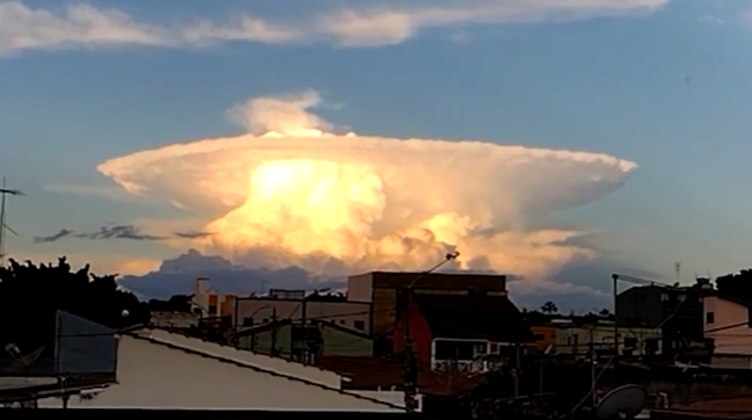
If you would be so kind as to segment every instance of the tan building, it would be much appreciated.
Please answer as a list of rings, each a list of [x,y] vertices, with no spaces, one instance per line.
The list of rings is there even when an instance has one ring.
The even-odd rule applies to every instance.
[[[705,337],[713,340],[714,350],[711,364],[716,367],[735,368],[743,368],[748,369],[752,368],[752,328],[750,328],[752,317],[749,306],[746,302],[730,297],[717,295],[705,296],[703,300],[704,312],[704,325]]]
[[[273,293],[269,296],[240,298],[236,299],[233,317],[236,330],[242,330],[271,322],[275,320],[287,320],[302,323],[309,323],[316,320],[331,322],[343,327],[367,334],[370,334],[371,314],[371,305],[367,302],[349,302],[344,297],[320,295],[312,295],[304,298],[294,295],[289,297],[290,291],[284,293]]]
[[[487,275],[459,273],[455,274],[433,273],[420,277],[422,273],[410,272],[371,272],[366,274],[351,276],[348,280],[348,301],[370,303],[373,311],[372,323],[370,327],[372,334],[379,336],[389,333],[392,329],[397,318],[398,292],[415,282],[412,286],[413,294],[456,295],[461,296],[473,293],[489,296],[507,296],[505,275]]]
[[[198,314],[203,318],[232,317],[234,311],[236,295],[218,293],[211,288],[211,284],[209,278],[198,278],[196,281],[196,286],[192,302],[193,308],[193,312]]]

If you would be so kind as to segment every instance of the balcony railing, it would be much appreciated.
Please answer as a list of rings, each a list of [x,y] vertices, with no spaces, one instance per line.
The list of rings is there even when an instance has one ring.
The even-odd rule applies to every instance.
[[[432,364],[432,370],[439,371],[452,371],[460,373],[481,373],[489,371],[489,366],[488,362],[481,360],[434,360]]]

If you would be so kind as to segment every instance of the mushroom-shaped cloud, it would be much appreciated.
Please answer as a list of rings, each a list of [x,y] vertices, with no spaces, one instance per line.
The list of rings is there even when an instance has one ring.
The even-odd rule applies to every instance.
[[[460,250],[459,268],[502,271],[529,277],[542,277],[576,259],[593,257],[595,251],[571,244],[571,239],[587,232],[550,227],[548,216],[557,211],[583,205],[619,188],[637,165],[605,154],[500,145],[488,142],[427,139],[406,139],[339,133],[332,125],[308,110],[320,102],[317,92],[310,91],[297,95],[257,98],[232,108],[230,115],[250,131],[246,134],[171,145],[111,159],[101,164],[98,170],[132,193],[161,197],[207,216],[205,230],[214,234],[194,239],[191,247],[223,255],[240,264],[277,268],[295,265],[320,273],[396,267],[407,269],[425,268],[454,248]]]

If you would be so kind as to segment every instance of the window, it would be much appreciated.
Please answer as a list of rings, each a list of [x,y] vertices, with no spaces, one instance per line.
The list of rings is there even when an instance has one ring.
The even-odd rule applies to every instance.
[[[339,322],[341,325],[345,325],[345,321],[344,319],[340,319]]]
[[[365,328],[365,322],[361,320],[357,320],[355,321],[354,322],[354,328],[355,328],[359,330],[364,330]]]
[[[267,318],[263,318],[262,320],[262,324],[263,323],[265,324],[269,322],[269,319]]]
[[[210,314],[216,314],[217,312],[217,306],[215,305],[210,305],[208,308],[209,315]]]
[[[682,294],[678,295],[678,301],[680,302],[684,302],[686,300],[687,296],[686,294]]]
[[[249,327],[254,325],[254,321],[252,317],[244,317],[243,320],[242,325],[245,327]]]
[[[706,324],[713,324],[715,321],[714,316],[714,312],[707,312],[706,315]]]
[[[493,354],[499,354],[500,352],[500,347],[498,343],[491,343],[490,349],[490,353]]]
[[[661,302],[665,302],[669,301],[669,294],[667,293],[661,293],[660,296],[660,300]]]

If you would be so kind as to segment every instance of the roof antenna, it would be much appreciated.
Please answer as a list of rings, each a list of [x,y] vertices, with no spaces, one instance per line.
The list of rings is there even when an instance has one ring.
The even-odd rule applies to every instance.
[[[675,262],[674,266],[676,274],[676,278],[677,282],[680,282],[681,280],[681,266],[682,266],[681,262],[677,262],[679,261]]]

